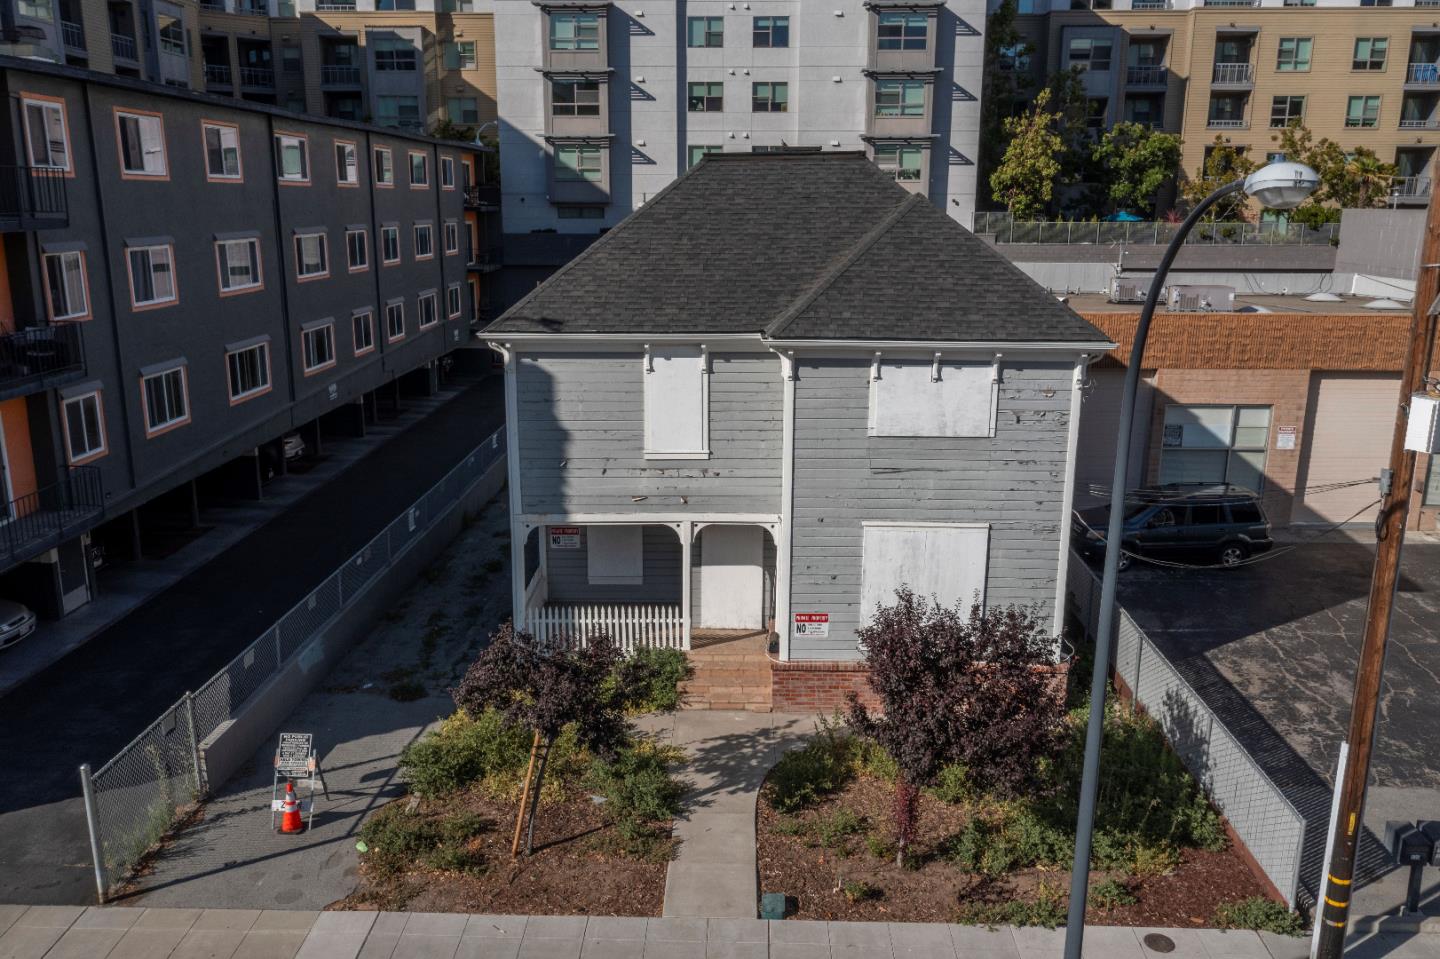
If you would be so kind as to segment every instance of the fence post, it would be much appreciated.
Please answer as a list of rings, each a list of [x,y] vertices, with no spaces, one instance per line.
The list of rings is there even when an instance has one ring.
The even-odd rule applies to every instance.
[[[103,905],[106,900],[106,882],[98,830],[98,819],[90,766],[83,763],[79,768],[92,858],[94,869],[98,902]]]
[[[183,701],[188,728],[188,733],[194,772],[195,794],[196,799],[203,797],[206,791],[206,778],[203,772],[193,702],[193,694],[190,690],[184,694]]]

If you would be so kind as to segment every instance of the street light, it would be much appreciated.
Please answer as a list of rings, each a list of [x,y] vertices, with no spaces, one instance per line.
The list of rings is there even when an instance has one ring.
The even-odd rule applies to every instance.
[[[1125,376],[1117,436],[1103,574],[1090,707],[1086,739],[1064,955],[1066,959],[1081,959],[1106,692],[1109,672],[1109,639],[1113,628],[1119,560],[1122,550],[1125,492],[1132,428],[1139,377],[1147,335],[1166,277],[1188,234],[1205,213],[1224,197],[1243,192],[1270,209],[1293,209],[1311,195],[1320,183],[1317,173],[1301,163],[1277,161],[1215,190],[1192,209],[1168,245],[1153,277],[1137,324]]]

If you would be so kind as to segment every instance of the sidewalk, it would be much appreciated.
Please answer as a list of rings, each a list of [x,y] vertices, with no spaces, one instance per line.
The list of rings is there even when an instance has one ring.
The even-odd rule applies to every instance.
[[[534,917],[420,913],[98,908],[0,906],[0,957],[7,959],[430,959],[812,959],[1060,959],[1065,931],[1025,928],[921,924],[560,916]],[[1091,926],[1086,931],[1085,957],[1108,959],[1304,959],[1309,941],[1252,932]],[[1440,942],[1423,935],[1408,939],[1392,936],[1353,939],[1347,955],[1359,959],[1434,959]]]

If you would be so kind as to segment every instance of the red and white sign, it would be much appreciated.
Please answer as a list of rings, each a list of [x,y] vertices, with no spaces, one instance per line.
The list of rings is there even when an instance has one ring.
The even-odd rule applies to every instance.
[[[559,550],[578,550],[581,545],[580,540],[581,528],[577,526],[554,526],[548,528],[549,548]]]
[[[794,613],[793,635],[797,637],[828,637],[829,631],[830,614],[826,613]]]

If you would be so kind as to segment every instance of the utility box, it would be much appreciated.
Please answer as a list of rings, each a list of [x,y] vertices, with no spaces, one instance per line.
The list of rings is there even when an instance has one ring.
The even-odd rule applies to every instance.
[[[1406,822],[1387,821],[1385,829],[1385,844],[1395,863],[1399,865],[1420,866],[1429,865],[1435,850],[1435,842],[1412,823]]]
[[[1171,312],[1234,312],[1235,288],[1231,286],[1211,285],[1173,285],[1168,288],[1167,309]]]
[[[1410,398],[1405,438],[1405,446],[1407,450],[1423,454],[1431,454],[1440,452],[1440,396],[1426,393],[1415,393]]]

